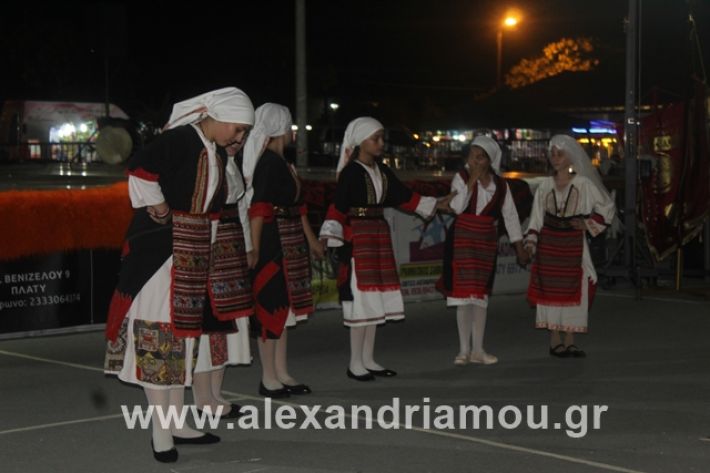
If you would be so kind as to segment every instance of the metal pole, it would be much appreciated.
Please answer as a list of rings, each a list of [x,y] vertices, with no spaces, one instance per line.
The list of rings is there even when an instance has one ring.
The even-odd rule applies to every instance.
[[[500,88],[501,84],[502,72],[502,42],[503,32],[500,28],[497,33],[497,55],[496,84],[496,88]]]
[[[105,86],[105,116],[108,117],[110,116],[110,110],[109,87],[109,59],[108,52],[104,50],[104,64]]]
[[[706,281],[710,281],[710,220],[705,219],[704,228],[703,240],[704,256],[704,269],[705,271],[704,278]]]
[[[624,160],[625,174],[625,188],[624,219],[625,230],[624,239],[624,263],[632,281],[636,281],[635,272],[636,208],[637,163],[637,151],[638,114],[636,108],[637,60],[637,52],[638,4],[639,0],[629,0],[628,7],[628,16],[626,24],[626,84],[625,107],[624,135],[625,141],[625,156]]]
[[[295,0],[296,41],[296,123],[298,127],[297,138],[297,167],[306,167],[308,164],[308,145],[306,125],[307,125],[307,94],[306,71],[306,0]]]

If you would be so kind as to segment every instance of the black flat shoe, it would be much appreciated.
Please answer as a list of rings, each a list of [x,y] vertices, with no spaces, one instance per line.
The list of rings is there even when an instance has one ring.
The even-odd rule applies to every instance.
[[[559,344],[554,347],[549,348],[549,354],[552,356],[562,358],[566,358],[570,356],[570,354],[565,348],[563,344]]]
[[[159,452],[155,451],[152,438],[151,440],[151,447],[155,460],[162,463],[172,463],[177,461],[178,457],[178,450],[174,447],[167,451],[163,451]]]
[[[231,407],[228,413],[221,415],[219,419],[236,419],[243,416],[245,413],[240,412],[241,406],[237,404],[231,403],[230,405]],[[196,412],[198,416],[203,416],[204,411],[196,408]]]
[[[365,374],[361,375],[356,375],[348,368],[346,373],[348,378],[350,378],[359,381],[373,381],[375,378],[373,374],[369,372]]]
[[[299,384],[295,385],[284,385],[284,389],[286,389],[289,394],[298,395],[309,394],[313,392],[310,387],[304,384]]]
[[[278,399],[279,398],[285,398],[290,396],[288,389],[284,387],[277,389],[272,390],[268,389],[264,386],[262,382],[259,387],[259,394],[264,396]]]
[[[173,441],[175,445],[186,444],[202,445],[218,443],[221,439],[217,436],[210,433],[206,433],[200,437],[190,438],[185,438],[173,436]]]
[[[393,377],[397,375],[397,372],[387,369],[378,370],[374,370],[368,369],[368,372],[375,376],[384,377]]]
[[[245,415],[245,413],[241,411],[241,406],[237,404],[233,403],[230,404],[231,408],[229,412],[221,416],[221,419],[237,419]]]
[[[565,350],[569,357],[580,358],[584,358],[586,357],[586,353],[582,350],[581,350],[575,345],[569,345]]]

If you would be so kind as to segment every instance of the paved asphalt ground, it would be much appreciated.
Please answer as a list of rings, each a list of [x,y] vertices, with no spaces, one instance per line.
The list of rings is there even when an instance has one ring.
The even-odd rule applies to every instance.
[[[267,472],[466,472],[710,472],[710,443],[700,439],[710,433],[710,351],[710,302],[699,298],[646,297],[638,301],[630,291],[601,291],[592,310],[590,333],[578,338],[578,344],[590,354],[587,359],[554,359],[547,354],[547,333],[533,329],[534,313],[520,296],[494,296],[490,308],[485,348],[500,358],[499,365],[453,367],[457,341],[454,311],[445,309],[441,301],[407,305],[407,321],[378,329],[377,361],[400,372],[398,377],[363,384],[346,378],[348,332],[342,328],[339,311],[321,311],[289,334],[291,372],[314,389],[312,395],[291,398],[288,402],[306,405],[370,405],[375,411],[399,398],[401,404],[429,405],[434,419],[436,406],[489,405],[494,411],[494,428],[424,429],[422,416],[415,416],[413,429],[315,429],[229,430],[224,422],[216,431],[223,441],[213,446],[181,446],[179,462],[167,465],[156,463],[151,456],[149,431],[128,431],[119,406],[146,403],[142,391],[101,374],[104,344],[100,332],[0,342],[0,466],[2,473],[55,472]],[[264,408],[264,400],[256,394],[261,369],[256,359],[251,367],[234,367],[227,370],[224,390],[241,404]],[[565,411],[572,405],[589,405],[588,428],[585,436],[574,439],[565,432]],[[506,429],[501,424],[498,413],[506,405],[516,406],[525,416],[519,429]],[[550,430],[527,428],[526,408],[534,405],[537,421],[542,405],[548,406]],[[595,430],[591,413],[593,404],[608,406]],[[329,415],[322,412],[315,417],[322,426]],[[513,422],[515,410],[508,410],[506,421]],[[306,417],[299,413],[298,426]],[[273,410],[284,404],[274,401]]]

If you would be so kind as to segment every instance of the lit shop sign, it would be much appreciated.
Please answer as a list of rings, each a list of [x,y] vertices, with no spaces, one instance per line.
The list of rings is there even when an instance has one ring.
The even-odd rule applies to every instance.
[[[591,134],[615,134],[616,132],[615,128],[602,127],[580,128],[573,127],[572,130],[573,133],[584,134],[588,133]]]
[[[588,128],[573,127],[572,130],[574,133],[583,134],[616,134],[616,125],[613,121],[599,120],[591,120]]]

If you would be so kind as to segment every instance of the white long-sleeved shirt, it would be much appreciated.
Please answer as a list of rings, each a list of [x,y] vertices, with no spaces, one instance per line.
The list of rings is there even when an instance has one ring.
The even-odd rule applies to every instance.
[[[506,182],[506,194],[501,208],[501,212],[510,242],[513,243],[522,240],[522,233],[520,225],[518,213],[508,184]],[[450,206],[458,216],[465,211],[471,198],[471,192],[460,174],[456,174],[451,183],[451,190],[458,192],[450,202]],[[477,194],[476,213],[479,214],[491,200],[495,193],[497,187],[495,182],[492,178],[487,187],[484,187],[480,181],[477,181],[478,190]]]

